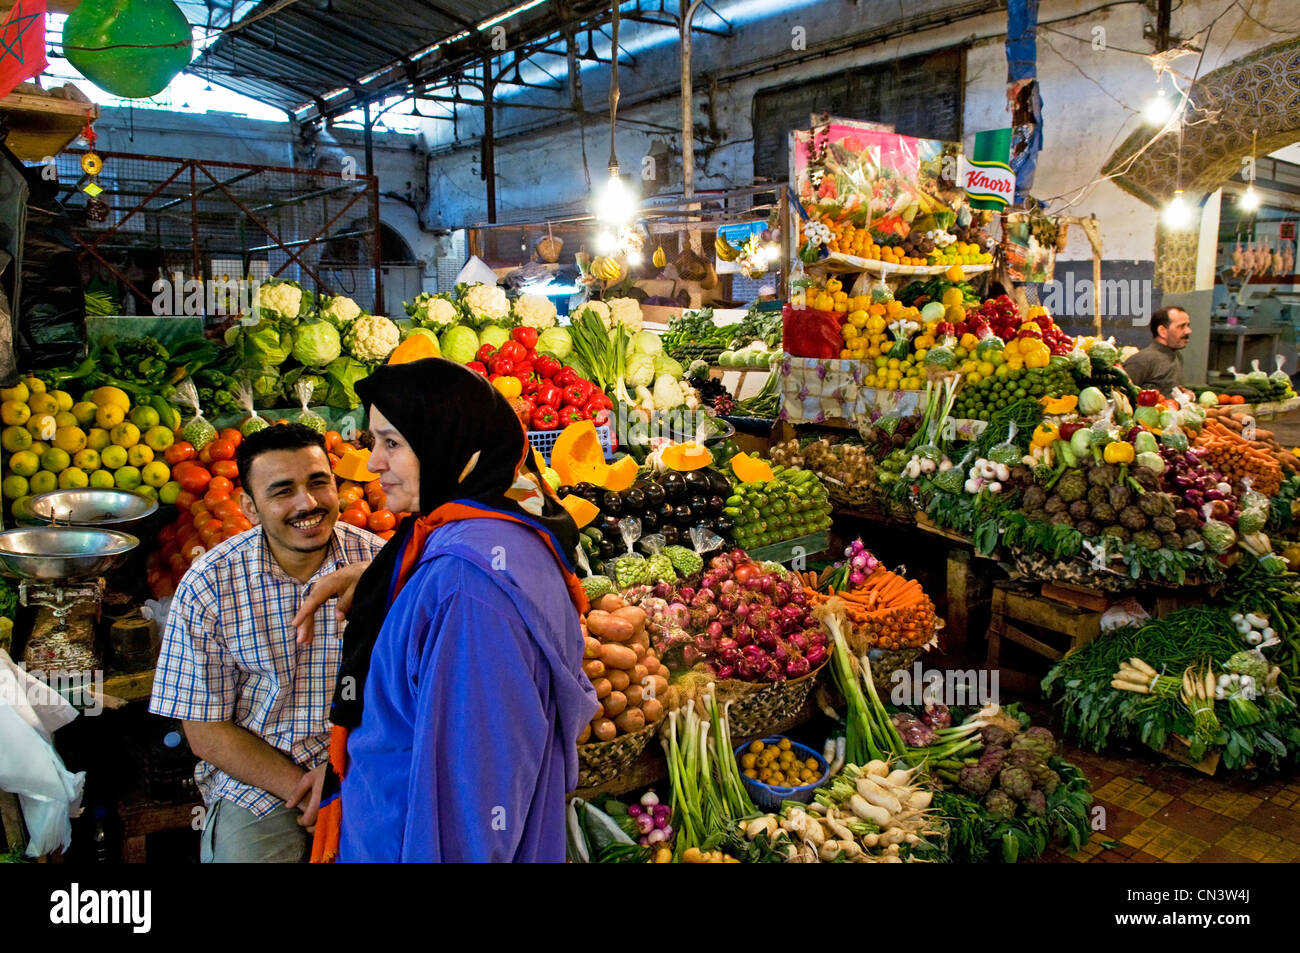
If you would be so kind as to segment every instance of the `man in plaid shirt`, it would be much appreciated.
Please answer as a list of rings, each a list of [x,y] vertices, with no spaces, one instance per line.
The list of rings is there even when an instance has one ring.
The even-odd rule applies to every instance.
[[[195,562],[181,580],[169,611],[150,711],[182,720],[190,747],[200,759],[195,775],[207,808],[201,848],[203,862],[299,862],[307,858],[316,803],[297,803],[294,794],[305,774],[326,760],[328,749],[328,712],[341,659],[341,635],[333,598],[320,609],[314,622],[319,636],[309,645],[299,645],[290,621],[319,579],[347,565],[368,562],[384,544],[378,536],[338,520],[339,502],[323,438],[303,425],[271,426],[244,439],[236,457],[244,491],[240,502],[249,519],[260,525],[218,545]]]

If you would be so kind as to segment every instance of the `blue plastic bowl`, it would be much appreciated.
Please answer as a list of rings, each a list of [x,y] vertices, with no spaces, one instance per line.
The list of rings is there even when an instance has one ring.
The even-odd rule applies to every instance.
[[[816,782],[796,787],[783,787],[770,785],[751,779],[742,773],[741,778],[747,791],[757,807],[767,812],[776,813],[784,800],[792,800],[807,804],[811,801],[816,790],[827,782],[830,776],[829,765],[819,753],[804,745],[791,741],[791,749],[800,755],[800,761],[806,761],[808,757],[814,758],[821,767],[821,775]],[[781,736],[771,736],[759,739],[766,745],[775,745],[785,738]],[[735,754],[739,766],[740,757],[748,750],[751,741],[736,747]]]

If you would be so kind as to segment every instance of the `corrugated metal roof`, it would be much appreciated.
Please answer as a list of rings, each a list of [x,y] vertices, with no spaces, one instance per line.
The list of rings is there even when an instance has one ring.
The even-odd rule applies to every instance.
[[[356,85],[364,77],[406,61],[432,46],[521,5],[519,0],[303,0],[256,20],[263,10],[273,9],[278,0],[264,0],[242,19],[247,25],[219,38],[191,64],[190,70],[215,83],[289,111],[324,98],[329,92]]]

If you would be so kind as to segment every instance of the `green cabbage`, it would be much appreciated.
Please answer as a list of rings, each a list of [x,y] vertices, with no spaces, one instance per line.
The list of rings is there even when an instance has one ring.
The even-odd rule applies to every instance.
[[[543,330],[540,335],[536,347],[537,352],[549,354],[562,362],[572,351],[572,339],[568,330],[560,327],[553,327]]]
[[[483,327],[478,336],[479,345],[490,345],[494,348],[498,348],[510,339],[510,330],[499,325],[490,324]]]
[[[325,321],[314,321],[300,324],[297,329],[292,352],[294,358],[301,364],[313,367],[323,367],[341,355],[341,339],[338,329],[332,324]]]
[[[367,365],[351,357],[341,356],[324,368],[328,384],[324,402],[333,407],[344,409],[354,409],[361,403],[355,391],[355,384],[372,373]]]
[[[1118,349],[1108,341],[1096,341],[1092,345],[1088,352],[1091,359],[1103,361],[1106,366],[1114,365],[1119,359],[1120,355]]]
[[[664,354],[660,354],[654,357],[654,373],[656,377],[666,375],[676,379],[681,379],[685,373],[681,363]]]
[[[628,359],[626,366],[625,380],[627,384],[634,387],[639,386],[648,386],[654,381],[656,373],[655,361],[652,356],[644,354],[637,354]]]
[[[230,343],[236,352],[238,363],[246,368],[277,368],[290,357],[294,344],[294,332],[272,319],[263,319],[256,326],[238,326]]]
[[[478,337],[474,330],[464,325],[457,325],[449,328],[441,337],[439,345],[443,357],[461,364],[465,364],[475,360],[480,345]]]
[[[655,356],[663,353],[663,345],[660,336],[652,331],[642,330],[633,336],[630,346],[631,352]]]

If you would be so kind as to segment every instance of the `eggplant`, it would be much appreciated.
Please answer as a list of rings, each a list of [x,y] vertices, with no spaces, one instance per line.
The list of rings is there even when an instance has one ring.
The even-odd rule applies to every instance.
[[[732,490],[731,483],[721,471],[713,468],[705,468],[709,483],[710,492],[725,498],[731,494]]]
[[[690,505],[680,504],[674,507],[674,518],[679,526],[689,526],[694,519]]]
[[[712,529],[719,534],[729,534],[733,532],[735,528],[734,520],[724,515],[714,518],[711,522]]]
[[[600,506],[604,513],[615,515],[622,515],[624,507],[624,501],[618,492],[608,491],[602,495]]]
[[[708,515],[715,516],[721,515],[725,505],[725,499],[721,496],[714,496],[708,498],[707,505]]]
[[[598,546],[598,554],[602,560],[608,560],[613,558],[618,551],[615,545],[612,541],[605,539]]]
[[[562,498],[575,492],[575,488],[568,485],[560,485],[556,490],[557,497]]]
[[[663,486],[656,483],[651,483],[646,486],[644,492],[646,504],[653,507],[660,507],[667,501],[667,496]]]
[[[693,495],[688,501],[689,511],[693,519],[702,520],[708,513],[708,502],[703,495]]]
[[[676,507],[671,503],[664,503],[658,510],[658,514],[662,525],[676,520]]]
[[[594,505],[600,506],[604,490],[589,483],[584,482],[576,485],[575,490],[576,494]]]
[[[660,534],[664,537],[665,545],[677,545],[680,539],[678,528],[672,524],[668,524],[659,529]]]
[[[605,539],[609,541],[618,542],[622,540],[622,537],[619,526],[619,517],[611,514],[605,514],[597,518],[597,523]]]
[[[639,512],[645,508],[647,503],[647,495],[646,491],[639,489],[634,486],[623,495],[623,505],[626,510]]]
[[[653,509],[649,509],[638,515],[642,525],[643,533],[648,533],[656,531],[660,528],[661,521],[659,512]]]
[[[708,478],[701,470],[687,471],[683,478],[686,486],[691,494],[703,494],[709,492],[710,488]]]
[[[675,472],[668,472],[663,476],[661,481],[668,501],[676,502],[685,498],[687,494],[687,485],[681,473]]]

